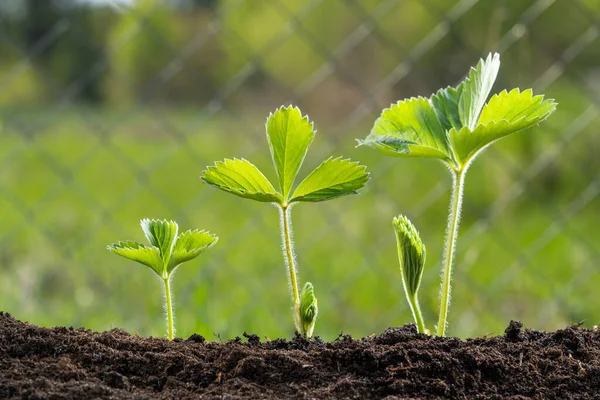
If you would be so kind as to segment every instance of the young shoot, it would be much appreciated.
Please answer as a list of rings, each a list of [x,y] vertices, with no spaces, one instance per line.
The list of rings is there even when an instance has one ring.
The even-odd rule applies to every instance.
[[[266,122],[266,133],[272,159],[278,178],[279,190],[276,190],[269,180],[250,161],[234,158],[217,162],[205,170],[201,178],[207,184],[240,197],[262,202],[273,203],[279,210],[283,252],[288,274],[288,280],[293,306],[293,319],[296,330],[305,337],[311,338],[317,314],[316,301],[312,284],[306,283],[300,299],[297,266],[292,238],[291,207],[300,202],[320,202],[355,193],[365,185],[369,178],[364,166],[340,157],[326,159],[300,183],[294,189],[294,182],[315,134],[313,123],[295,107],[281,107],[269,115]]]
[[[551,99],[544,100],[544,96],[534,96],[530,89],[523,91],[515,88],[509,92],[505,90],[493,96],[486,102],[499,70],[500,58],[497,53],[479,61],[476,67],[471,69],[467,78],[455,88],[449,87],[440,90],[429,98],[418,97],[397,102],[383,111],[365,140],[358,140],[359,144],[377,149],[387,155],[399,157],[418,157],[439,159],[447,165],[452,177],[453,185],[445,244],[437,335],[444,336],[451,291],[451,275],[462,204],[462,196],[467,169],[475,158],[488,146],[499,139],[537,124],[544,120],[556,110],[556,103]]]
[[[143,219],[141,225],[143,231],[151,246],[147,246],[134,241],[121,241],[107,246],[108,250],[114,253],[147,266],[160,277],[164,284],[167,334],[169,340],[173,340],[175,334],[172,295],[170,287],[170,281],[177,267],[183,263],[194,259],[217,242],[217,237],[205,231],[191,230],[178,234],[178,224],[174,221]]]
[[[302,289],[300,296],[300,317],[303,331],[308,338],[312,337],[316,320],[318,313],[317,299],[314,294],[314,288],[311,282],[307,282]]]
[[[399,262],[402,279],[403,287],[419,333],[426,333],[426,329],[424,323],[418,300],[418,292],[422,277],[426,256],[426,250],[425,246],[421,240],[417,231],[410,221],[405,216],[401,215],[392,219],[396,236]]]

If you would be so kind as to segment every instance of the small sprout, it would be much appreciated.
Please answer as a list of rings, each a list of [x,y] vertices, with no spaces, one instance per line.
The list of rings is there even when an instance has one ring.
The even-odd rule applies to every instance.
[[[147,266],[159,276],[164,283],[165,295],[165,307],[167,315],[167,333],[169,340],[173,340],[175,331],[172,304],[172,294],[170,288],[170,281],[177,267],[183,263],[192,260],[212,246],[218,241],[217,237],[205,231],[189,230],[178,235],[178,224],[174,221],[143,219],[141,225],[143,231],[151,246],[147,246],[134,241],[118,242],[107,246],[108,250],[114,253]]]
[[[317,299],[314,294],[314,288],[311,282],[306,282],[300,294],[300,317],[303,330],[306,334],[306,337],[312,337],[318,313]]]
[[[426,329],[424,323],[418,300],[418,292],[422,277],[426,258],[426,250],[425,246],[421,240],[417,231],[410,221],[405,216],[401,215],[393,219],[393,224],[396,235],[398,254],[403,285],[407,299],[417,326],[419,333],[426,333]]]
[[[451,275],[462,204],[462,196],[466,172],[474,159],[488,146],[502,138],[540,123],[554,112],[557,104],[551,99],[533,95],[530,89],[523,91],[515,89],[494,95],[486,102],[497,76],[500,66],[500,57],[497,52],[480,61],[475,68],[471,68],[468,76],[456,88],[448,87],[440,90],[429,98],[419,97],[400,101],[385,109],[375,123],[369,135],[357,143],[380,150],[384,154],[399,157],[415,157],[439,159],[447,165],[452,176],[453,188],[446,236],[437,335],[444,336],[451,291]]]
[[[296,259],[293,247],[290,209],[298,202],[319,202],[357,193],[370,178],[363,165],[340,157],[327,159],[314,170],[294,189],[294,182],[315,134],[313,123],[294,106],[279,108],[267,118],[266,125],[267,140],[278,179],[279,191],[275,188],[258,168],[245,159],[227,159],[217,162],[205,170],[201,178],[206,183],[217,188],[241,197],[261,202],[274,203],[280,212],[284,259],[288,270],[288,277],[293,305],[293,318],[296,330],[306,337],[311,337],[314,326],[313,320],[308,331],[301,316],[301,303],[298,286]]]

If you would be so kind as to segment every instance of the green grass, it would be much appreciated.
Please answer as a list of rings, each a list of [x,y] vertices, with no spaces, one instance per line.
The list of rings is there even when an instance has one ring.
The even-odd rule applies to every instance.
[[[211,251],[179,269],[173,282],[178,336],[186,337],[196,332],[216,341],[213,332],[227,339],[247,331],[272,338],[292,336],[285,266],[281,255],[277,209],[238,199],[203,185],[198,177],[205,166],[225,157],[248,157],[275,182],[265,144],[263,111],[248,120],[204,119],[190,111],[75,109],[61,112],[37,111],[6,113],[0,143],[0,272],[0,309],[42,326],[70,325],[102,330],[117,327],[144,335],[165,336],[160,281],[155,279],[156,290],[147,289],[151,273],[105,251],[106,245],[118,239],[142,239],[138,222],[143,217],[176,219],[183,229],[199,227],[217,234],[221,240]],[[592,184],[598,164],[592,151],[595,133],[589,126],[566,146],[558,143],[559,134],[579,109],[500,143],[470,169],[456,264],[449,334],[464,337],[503,332],[510,319],[521,319],[531,328],[553,329],[585,319],[592,325],[600,312],[595,289],[600,285],[598,266],[597,201]],[[341,154],[366,164],[373,177],[361,195],[338,199],[315,207],[296,206],[292,213],[301,279],[314,282],[320,310],[315,333],[330,341],[342,332],[362,337],[412,320],[403,296],[391,218],[404,212],[418,228],[429,251],[421,292],[424,316],[430,325],[434,321],[450,183],[443,165],[433,161],[384,159],[374,151],[354,148],[353,137],[363,137],[368,125],[343,134],[336,145],[326,134],[332,131],[316,122],[318,130],[314,153],[309,153],[301,175],[314,168],[324,156]],[[559,145],[566,152],[523,183],[535,158]],[[175,130],[183,136],[178,140],[171,134]],[[572,211],[573,215],[565,221],[561,216]],[[580,197],[587,189],[590,200]],[[100,126],[103,136],[93,133]],[[530,138],[541,138],[542,146]]]

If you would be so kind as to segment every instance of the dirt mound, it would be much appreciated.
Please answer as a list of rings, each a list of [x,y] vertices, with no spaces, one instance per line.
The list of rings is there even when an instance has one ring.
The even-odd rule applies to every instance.
[[[117,329],[101,333],[88,330],[59,327],[48,329],[17,321],[8,314],[0,313],[0,398],[57,399],[97,398],[154,399],[211,398],[227,399],[248,398],[308,398],[312,399],[347,398],[408,398],[431,399],[439,398],[500,399],[550,398],[555,399],[597,399],[600,385],[600,332],[574,328],[545,333],[521,329],[521,323],[511,322],[504,336],[463,341],[451,338],[434,338],[418,334],[413,325],[388,329],[380,335],[357,340],[344,336],[331,343],[300,338],[263,342],[254,334],[225,343],[208,342],[198,335],[170,342],[165,339],[137,337]]]

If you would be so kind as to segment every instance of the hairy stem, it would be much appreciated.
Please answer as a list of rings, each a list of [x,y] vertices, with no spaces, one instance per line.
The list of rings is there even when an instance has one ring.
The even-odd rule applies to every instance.
[[[450,211],[446,233],[443,267],[443,273],[440,296],[440,301],[439,318],[437,328],[437,336],[444,336],[447,322],[447,316],[451,293],[451,283],[452,265],[454,260],[456,240],[458,232],[462,203],[465,169],[457,171],[451,170],[453,182],[452,187],[452,198],[450,206]]]
[[[298,332],[304,334],[304,330],[302,326],[300,315],[300,302],[297,279],[297,273],[295,261],[295,254],[293,248],[290,207],[289,205],[280,207],[280,211],[282,232],[284,257],[288,269],[290,290],[293,303],[293,314],[295,327]]]
[[[424,322],[420,308],[417,296],[413,296],[406,296],[408,297],[411,310],[416,323],[417,327],[419,333],[425,333],[425,327]]]
[[[165,290],[165,299],[166,303],[165,303],[167,315],[167,332],[169,341],[174,339],[174,324],[173,317],[172,300],[172,296],[170,286],[170,277],[163,278]]]

